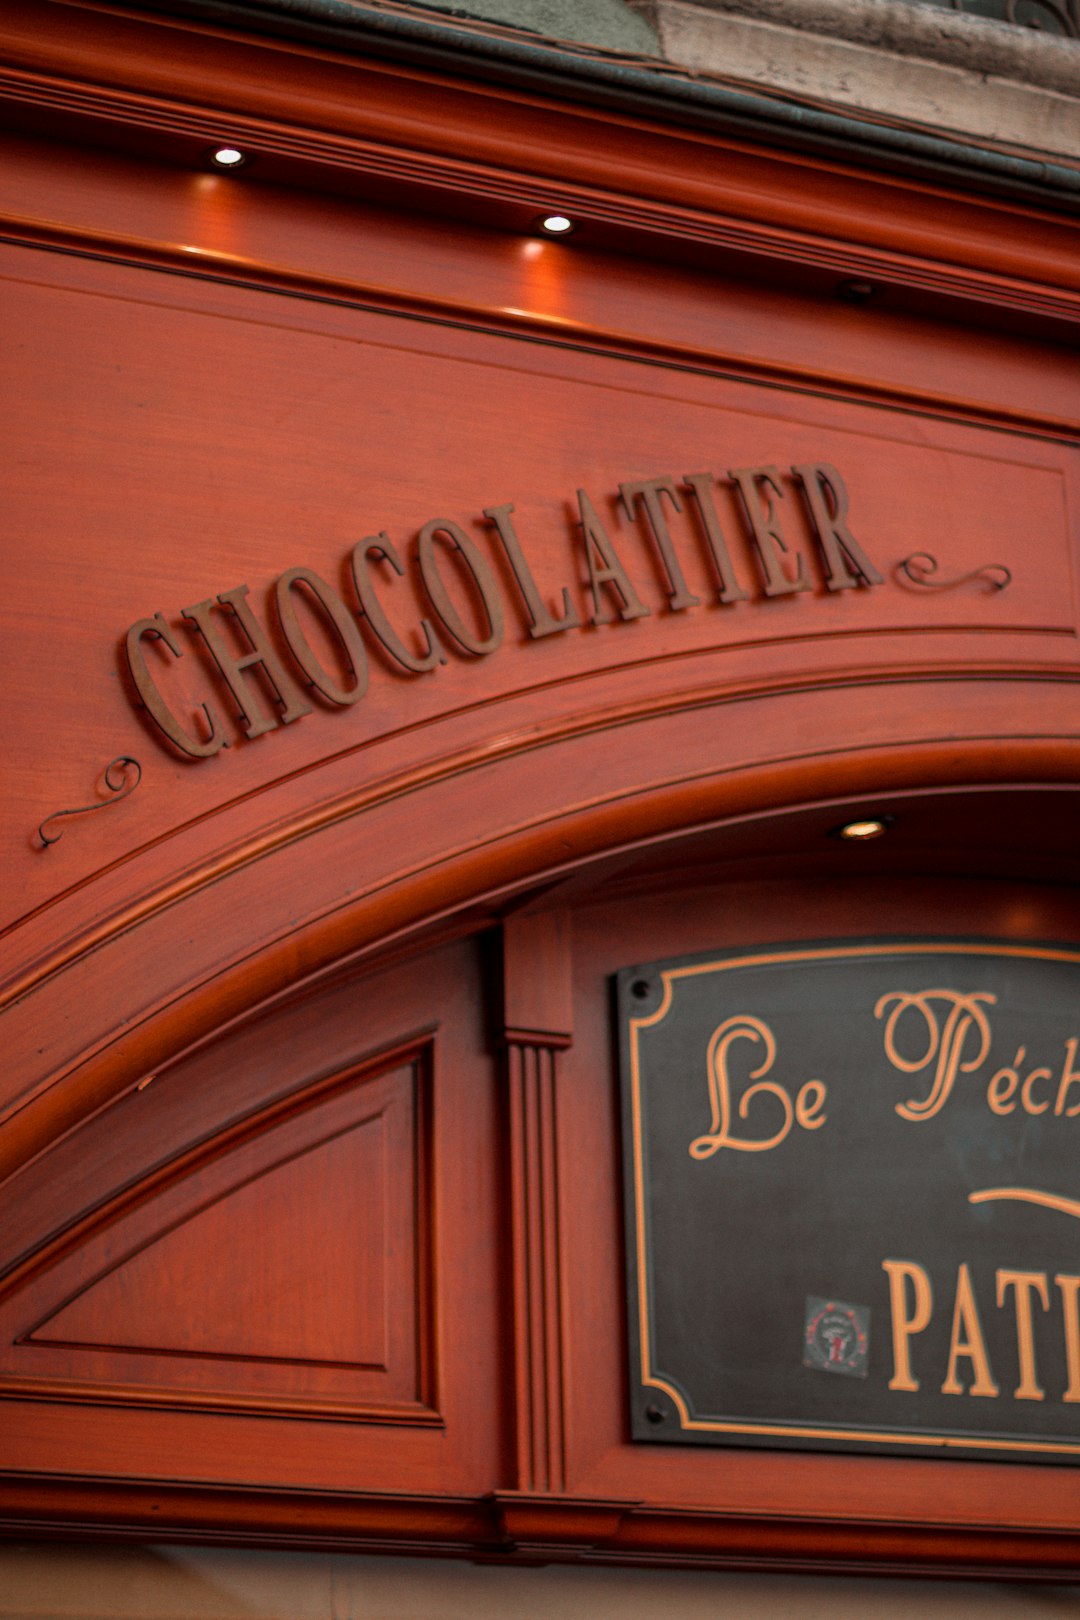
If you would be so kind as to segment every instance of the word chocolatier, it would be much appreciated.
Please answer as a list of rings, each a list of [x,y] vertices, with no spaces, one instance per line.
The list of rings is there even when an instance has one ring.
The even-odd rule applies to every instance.
[[[357,602],[351,607],[325,579],[308,567],[292,567],[277,580],[273,596],[286,659],[253,609],[244,583],[181,610],[182,618],[208,651],[218,679],[237,705],[244,734],[251,739],[311,712],[305,685],[332,707],[352,707],[368,689],[368,657],[362,627],[392,667],[418,677],[448,662],[448,649],[479,659],[497,650],[504,638],[504,606],[497,572],[482,547],[454,520],[438,517],[422,526],[408,570],[386,531],[361,539],[351,552],[350,575]],[[686,474],[680,484],[668,476],[621,484],[619,499],[629,521],[639,521],[664,579],[669,611],[683,612],[702,603],[688,584],[668,513],[685,514],[707,552],[720,604],[793,595],[815,588],[806,558],[784,533],[782,508],[788,497],[776,465],[732,469],[728,475],[757,576],[750,582],[737,574],[714,497],[715,478],[709,473]],[[547,605],[515,526],[513,503],[484,507],[483,517],[512,575],[533,639],[650,615],[588,491],[578,488],[574,542],[584,569],[582,606],[564,585],[556,612]],[[789,480],[805,512],[824,584],[830,592],[880,585],[883,578],[847,525],[848,496],[841,474],[827,463],[808,463],[791,467]],[[214,756],[230,742],[220,703],[211,695],[202,702],[203,719],[178,715],[149,666],[147,643],[174,661],[184,655],[180,638],[160,612],[136,622],[126,634],[127,663],[141,702],[168,742],[189,759]],[[379,592],[392,593],[392,575],[419,586],[411,628],[396,629]],[[310,642],[296,608],[301,600],[336,653],[331,670]],[[467,623],[446,585],[447,570],[474,600],[474,623]]]

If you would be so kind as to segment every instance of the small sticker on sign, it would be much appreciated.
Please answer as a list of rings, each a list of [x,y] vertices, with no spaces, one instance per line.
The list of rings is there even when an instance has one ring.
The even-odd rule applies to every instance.
[[[869,1307],[807,1295],[803,1341],[803,1366],[825,1372],[865,1378],[868,1370],[870,1311]]]

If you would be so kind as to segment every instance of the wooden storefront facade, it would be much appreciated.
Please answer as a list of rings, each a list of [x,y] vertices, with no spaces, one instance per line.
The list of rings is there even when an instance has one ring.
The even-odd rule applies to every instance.
[[[543,80],[511,39],[499,70],[412,40],[264,26],[230,8],[4,1],[3,265],[8,351],[6,894],[0,1145],[0,1519],[11,1533],[714,1567],[1076,1579],[1080,1544],[1080,1397],[1046,1383],[1058,1439],[1043,1455],[655,1442],[633,1436],[616,974],[636,964],[833,941],[966,941],[1080,952],[1077,839],[1078,229],[1068,198],[1001,164],[988,179],[932,170],[930,151],[855,151],[692,103],[635,103],[632,83]],[[1046,1112],[1067,1133],[1073,1099],[1055,1067]],[[739,1263],[768,1275],[769,1229]],[[1063,1368],[1071,1371],[1068,1285],[1061,1286]],[[860,819],[886,829],[865,843],[835,835]],[[730,1238],[688,1233],[732,1265]],[[212,163],[224,143],[246,159],[231,172]],[[553,237],[538,222],[557,211],[575,228]]]

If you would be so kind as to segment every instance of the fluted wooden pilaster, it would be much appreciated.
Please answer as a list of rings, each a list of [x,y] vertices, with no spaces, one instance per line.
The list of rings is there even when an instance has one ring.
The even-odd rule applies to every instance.
[[[515,1411],[515,1488],[522,1492],[559,1493],[566,1479],[564,1393],[565,1328],[562,1280],[557,1113],[560,1053],[570,1045],[570,947],[566,919],[554,913],[513,918],[504,926],[504,1034],[509,1136],[508,1186],[510,1210]]]

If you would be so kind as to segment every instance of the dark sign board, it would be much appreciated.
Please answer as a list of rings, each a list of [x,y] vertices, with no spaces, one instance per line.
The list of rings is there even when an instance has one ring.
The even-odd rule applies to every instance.
[[[750,1445],[1080,1462],[1080,952],[1052,946],[927,941],[831,943],[764,948],[640,965],[617,976],[623,1076],[633,1437],[643,1441]]]

